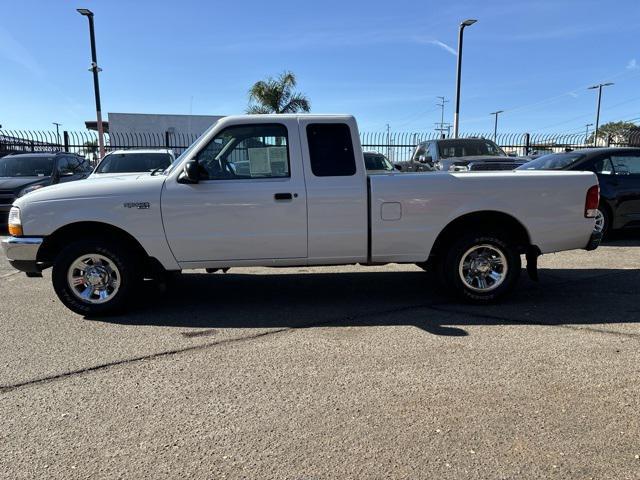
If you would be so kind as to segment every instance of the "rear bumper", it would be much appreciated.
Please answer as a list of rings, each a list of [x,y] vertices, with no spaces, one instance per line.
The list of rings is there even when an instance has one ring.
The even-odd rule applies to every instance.
[[[35,273],[41,270],[37,263],[37,257],[38,251],[43,242],[43,238],[39,237],[10,237],[2,240],[2,247],[7,258],[12,266],[18,270],[29,273]]]
[[[585,250],[589,251],[594,250],[598,247],[601,241],[603,236],[602,232],[594,232],[596,231],[592,232],[592,233],[589,241],[585,248]]]

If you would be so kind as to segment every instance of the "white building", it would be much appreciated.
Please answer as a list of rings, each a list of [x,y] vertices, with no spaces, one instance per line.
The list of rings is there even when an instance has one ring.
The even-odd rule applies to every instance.
[[[124,113],[112,113],[108,113],[109,131],[111,135],[115,135],[139,133],[151,133],[156,134],[168,132],[172,134],[182,134],[192,136],[199,136],[209,127],[223,116],[205,115],[186,115],[164,114]]]
[[[110,148],[170,147],[179,153],[186,148],[217,120],[223,117],[222,115],[188,115],[166,114],[124,113],[108,112],[108,120],[103,127],[108,136]],[[96,130],[96,121],[90,121],[85,123],[88,129]]]

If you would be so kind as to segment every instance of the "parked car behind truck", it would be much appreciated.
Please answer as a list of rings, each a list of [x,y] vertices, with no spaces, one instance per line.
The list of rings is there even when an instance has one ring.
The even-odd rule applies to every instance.
[[[227,116],[212,126],[167,170],[158,175],[113,177],[52,187],[16,200],[10,214],[10,237],[1,243],[12,266],[33,275],[52,265],[52,281],[58,297],[70,310],[87,315],[100,315],[123,309],[136,294],[141,279],[187,269],[253,266],[300,266],[354,264],[415,263],[437,272],[446,289],[468,300],[482,303],[498,299],[513,289],[521,269],[520,254],[526,254],[531,272],[538,254],[571,249],[594,249],[600,236],[592,231],[599,197],[596,175],[586,172],[518,172],[367,175],[355,119],[350,116],[288,115]]]
[[[519,170],[535,171],[548,170],[565,170],[578,171],[583,170],[593,172],[597,175],[601,191],[601,196],[595,223],[595,229],[605,235],[611,231],[626,228],[640,227],[640,148],[617,148],[592,148],[542,156],[521,166]]]
[[[409,161],[402,165],[404,171],[484,171],[513,170],[528,160],[510,157],[497,145],[493,141],[481,138],[462,138],[460,139],[439,139],[422,142],[417,145]]]
[[[389,173],[400,169],[389,161],[385,155],[377,152],[363,152],[364,159],[366,171],[369,173]]]
[[[152,172],[159,169],[163,170],[171,165],[175,158],[172,150],[168,149],[129,149],[127,150],[116,150],[108,153],[100,162],[90,176],[92,178],[109,175],[139,174]]]
[[[85,178],[91,173],[91,167],[85,158],[71,153],[60,152],[52,153],[37,153],[13,154],[0,158],[0,226],[6,226],[8,214],[13,203],[16,199],[28,193],[46,186],[78,180]]]

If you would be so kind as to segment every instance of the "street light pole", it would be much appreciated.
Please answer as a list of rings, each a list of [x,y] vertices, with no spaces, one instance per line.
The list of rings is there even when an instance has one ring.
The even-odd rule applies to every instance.
[[[462,22],[459,27],[458,43],[457,62],[456,87],[456,97],[454,117],[454,130],[453,137],[458,139],[459,127],[459,117],[460,101],[461,79],[462,54],[463,36],[464,28],[477,22],[477,19],[467,19]]]
[[[497,132],[498,116],[499,114],[505,112],[501,110],[497,111],[490,114],[495,116],[494,131],[494,142],[497,142]]]
[[[82,15],[87,17],[89,24],[91,48],[92,62],[89,70],[93,72],[94,90],[95,96],[97,123],[98,134],[99,154],[101,159],[105,153],[104,142],[104,134],[101,111],[101,107],[98,74],[101,70],[97,64],[96,44],[95,40],[94,23],[93,19],[94,15],[89,9],[80,8],[76,10]]]
[[[585,125],[586,129],[585,136],[585,146],[587,143],[588,139],[588,135],[589,127],[594,125],[591,123],[589,123]]]
[[[601,83],[587,88],[590,89],[598,89],[597,108],[595,125],[594,136],[594,147],[597,146],[597,139],[599,127],[599,121],[601,104],[602,90],[603,87],[614,85],[613,81],[606,83]]]
[[[61,124],[56,122],[52,122],[52,124],[56,126],[56,136],[58,145],[60,145],[59,127],[59,126],[63,125]]]

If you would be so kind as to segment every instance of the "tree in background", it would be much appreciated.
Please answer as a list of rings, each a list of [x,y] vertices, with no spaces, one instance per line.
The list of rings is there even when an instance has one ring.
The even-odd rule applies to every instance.
[[[249,114],[267,114],[272,113],[279,114],[305,112],[309,112],[311,108],[310,101],[304,94],[296,92],[293,90],[297,83],[295,76],[292,72],[285,71],[276,78],[269,77],[265,80],[259,81],[254,84],[249,91],[249,105],[246,111]]]
[[[87,141],[83,143],[84,151],[84,155],[90,157],[90,161],[95,164],[98,150],[98,145],[97,140],[90,140],[92,141]]]
[[[607,139],[610,135],[613,143],[622,144],[627,144],[630,140],[630,136],[633,131],[638,129],[638,126],[631,122],[620,121],[616,122],[611,122],[601,125],[598,129],[598,143],[601,144],[606,143]],[[588,138],[587,143],[593,143],[595,132],[592,132]]]

